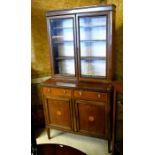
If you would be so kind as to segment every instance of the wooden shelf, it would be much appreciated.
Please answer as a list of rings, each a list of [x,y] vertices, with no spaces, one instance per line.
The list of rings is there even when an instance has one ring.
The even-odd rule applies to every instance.
[[[101,39],[103,40],[79,40],[82,42],[97,42],[102,41],[102,42],[107,40],[105,39]]]
[[[102,42],[107,40],[105,39],[101,40],[80,40],[80,42],[86,42],[90,43],[95,42],[100,42],[98,41]],[[62,40],[60,41],[54,41],[55,44],[63,43],[68,42],[73,42],[73,40]],[[55,39],[55,38],[54,37],[54,39]]]
[[[57,60],[63,60],[70,59],[74,59],[74,56],[61,56],[54,58]]]
[[[106,57],[102,57],[90,56],[81,56],[81,59],[84,60],[106,60]]]
[[[85,42],[89,43],[96,42],[102,42],[107,40],[105,39],[103,40],[80,40],[80,42]],[[59,41],[55,41],[52,43],[57,44],[68,42],[73,42],[73,40],[61,40]],[[55,39],[54,37],[53,39]]]
[[[87,74],[89,75],[83,74],[81,74],[82,77],[87,78],[102,78],[106,76],[97,75],[93,75]]]
[[[106,25],[87,25],[85,26],[80,26],[80,28],[91,28],[102,27],[106,27]]]
[[[73,29],[73,27],[53,27],[53,29]]]
[[[53,44],[63,44],[67,42],[73,42],[73,40],[62,40],[60,41],[54,41]]]
[[[106,27],[108,25],[87,25],[85,26],[80,26],[80,28],[91,28],[102,27]],[[73,27],[53,27],[53,29],[73,29]]]
[[[62,41],[64,37],[65,39],[65,36],[63,35],[55,35],[51,37],[53,38],[51,39],[62,39]],[[72,39],[71,41],[73,41]],[[64,39],[64,41],[65,41],[65,40]]]

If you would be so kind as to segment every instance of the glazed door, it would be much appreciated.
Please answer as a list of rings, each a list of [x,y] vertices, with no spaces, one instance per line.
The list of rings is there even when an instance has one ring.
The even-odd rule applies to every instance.
[[[78,52],[78,60],[80,72],[79,76],[80,80],[95,80],[106,79],[107,77],[107,66],[108,68],[107,59],[108,55],[107,51],[108,41],[108,15],[106,14],[101,13],[97,13],[93,14],[78,14],[76,20],[78,24],[77,34]]]
[[[51,57],[52,69],[53,77],[61,78],[70,77],[75,78],[76,76],[76,58],[75,49],[76,45],[75,28],[75,16],[73,15],[68,15],[64,16],[60,16],[48,17],[47,19],[49,35],[49,39],[51,51]]]

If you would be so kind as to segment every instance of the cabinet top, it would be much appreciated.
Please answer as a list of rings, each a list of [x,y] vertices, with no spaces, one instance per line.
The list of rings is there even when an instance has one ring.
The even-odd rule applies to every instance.
[[[113,4],[109,5],[101,5],[87,6],[74,8],[59,10],[50,10],[46,12],[46,17],[55,15],[68,14],[83,13],[89,12],[104,11],[115,11],[116,6]]]
[[[44,87],[54,87],[69,88],[77,89],[90,90],[94,91],[111,92],[112,90],[112,83],[109,82],[105,83],[97,83],[81,82],[73,82],[67,81],[69,82],[65,81],[66,82],[62,81],[59,81],[50,79],[48,80],[47,80],[41,84]]]

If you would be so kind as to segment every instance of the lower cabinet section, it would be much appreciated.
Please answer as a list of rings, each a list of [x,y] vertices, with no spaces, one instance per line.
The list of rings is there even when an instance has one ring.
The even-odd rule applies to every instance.
[[[103,102],[88,101],[82,100],[78,100],[75,102],[76,108],[76,115],[78,119],[77,120],[77,131],[83,133],[89,134],[91,135],[95,135],[101,137],[105,137],[106,131],[106,104]]]
[[[90,91],[78,89],[66,88],[43,87],[44,108],[44,112],[46,121],[46,126],[48,130],[48,136],[50,139],[50,128],[52,129],[53,128],[60,129],[64,131],[68,131],[74,133],[98,137],[110,140],[110,135],[111,131],[110,126],[110,93],[108,92],[94,91],[88,90]]]

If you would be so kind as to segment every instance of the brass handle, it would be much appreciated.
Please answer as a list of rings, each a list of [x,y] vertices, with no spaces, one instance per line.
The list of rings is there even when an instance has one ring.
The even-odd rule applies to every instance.
[[[50,92],[50,91],[49,87],[47,91]]]
[[[79,95],[82,96],[82,92],[80,90]]]
[[[98,98],[101,98],[101,94],[98,94]]]
[[[89,116],[88,120],[91,122],[93,122],[95,120],[93,116]]]
[[[62,115],[61,111],[58,110],[57,113],[58,116]]]
[[[65,93],[63,94],[66,94],[66,90],[62,91]]]

